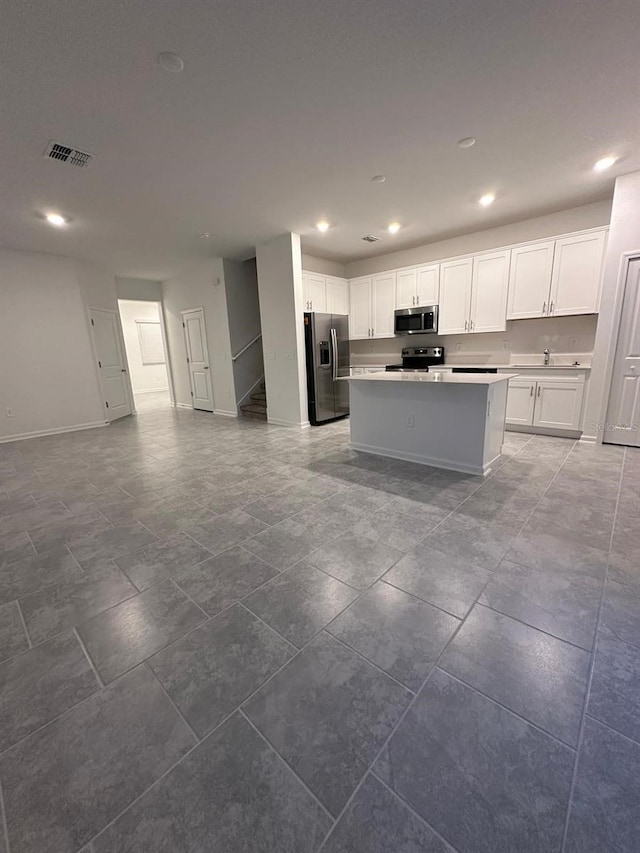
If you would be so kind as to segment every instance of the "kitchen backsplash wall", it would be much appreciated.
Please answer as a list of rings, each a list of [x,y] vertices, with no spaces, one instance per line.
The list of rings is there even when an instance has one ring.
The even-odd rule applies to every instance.
[[[444,346],[447,361],[507,364],[514,355],[542,353],[547,347],[553,354],[571,354],[576,360],[583,361],[593,353],[597,319],[597,315],[580,315],[576,316],[509,321],[505,332],[480,334],[404,336],[390,339],[358,340],[350,342],[352,365],[383,365],[399,361],[402,348],[408,346]]]

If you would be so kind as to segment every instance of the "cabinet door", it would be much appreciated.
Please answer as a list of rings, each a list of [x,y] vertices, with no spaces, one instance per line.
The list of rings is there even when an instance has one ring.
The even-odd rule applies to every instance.
[[[345,279],[326,277],[326,313],[348,315],[349,311],[349,292],[348,283]]]
[[[326,312],[326,290],[325,277],[306,272],[303,276],[305,310],[322,312]]]
[[[506,423],[510,424],[527,425],[532,425],[534,413],[536,386],[536,380],[528,380],[521,378],[514,378],[509,381],[506,412]]]
[[[416,298],[416,290],[417,274],[416,270],[407,270],[396,273],[396,302],[395,307],[399,309],[413,307],[417,305]]]
[[[581,426],[581,418],[584,389],[584,384],[578,381],[545,379],[537,381],[533,425],[546,428],[579,430]]]
[[[544,317],[549,309],[552,270],[555,241],[514,248],[511,255],[507,320]]]
[[[437,264],[422,268],[417,271],[417,305],[424,306],[437,305],[439,301],[440,279],[440,265]]]
[[[594,313],[598,312],[602,266],[605,244],[606,232],[600,232],[564,238],[556,241],[553,268],[551,292],[550,316],[559,316],[577,314]]]
[[[372,277],[372,336],[378,338],[385,338],[394,337],[394,320],[396,281],[395,273],[391,273]]]
[[[473,333],[504,331],[506,327],[506,317],[510,252],[510,250],[478,256],[473,259],[473,273],[472,296],[469,328]]]
[[[468,331],[471,298],[473,258],[457,260],[441,264],[441,271],[439,309],[439,334],[463,334]]]
[[[353,280],[350,283],[350,306],[349,319],[350,339],[362,339],[370,337],[371,323],[371,278]]]

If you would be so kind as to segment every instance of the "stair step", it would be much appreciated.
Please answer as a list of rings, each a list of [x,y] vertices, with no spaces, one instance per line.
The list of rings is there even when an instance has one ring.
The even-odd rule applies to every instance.
[[[241,411],[245,413],[262,414],[266,414],[267,409],[265,405],[251,403],[240,406]]]
[[[240,415],[245,418],[263,421],[267,421],[266,409],[257,411],[252,411],[247,407],[242,407],[240,411]]]
[[[253,402],[266,405],[266,395],[263,391],[263,393],[250,394],[250,400]]]

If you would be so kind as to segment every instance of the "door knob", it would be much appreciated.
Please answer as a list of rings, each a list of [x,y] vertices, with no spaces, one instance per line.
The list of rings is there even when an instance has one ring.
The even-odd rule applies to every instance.
[[[122,374],[123,373],[126,373],[127,372],[126,369],[122,368],[124,369],[121,369]]]
[[[206,370],[209,370],[209,366],[204,366],[205,371]]]

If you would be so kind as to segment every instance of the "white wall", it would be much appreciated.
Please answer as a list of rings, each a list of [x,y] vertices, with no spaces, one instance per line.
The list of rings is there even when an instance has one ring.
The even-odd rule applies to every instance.
[[[494,228],[467,234],[450,239],[431,243],[407,250],[381,255],[368,259],[355,261],[346,265],[347,277],[351,278],[416,264],[424,263],[497,248],[521,242],[538,239],[609,224],[611,213],[611,201],[603,201],[566,210]]]
[[[555,357],[571,355],[573,360],[590,362],[594,349],[597,321],[597,315],[584,315],[509,321],[505,332],[458,335],[418,335],[386,339],[350,341],[351,363],[355,365],[374,365],[400,362],[401,348],[409,346],[444,346],[447,361],[463,363],[477,363],[492,362],[506,364],[519,354],[542,354],[547,347]]]
[[[624,290],[624,268],[622,263],[624,254],[640,256],[640,172],[634,172],[616,179],[604,270],[603,287],[595,346],[592,375],[586,407],[584,439],[601,440],[605,436],[599,426],[605,423],[610,389],[613,363],[620,319],[620,312]]]
[[[329,275],[339,277],[346,277],[346,265],[340,262],[313,256],[303,253],[302,258],[302,267],[305,271],[317,273],[321,275]]]
[[[166,364],[144,364],[142,358],[137,321],[160,323],[159,303],[147,301],[119,300],[119,308],[130,378],[133,391],[139,393],[168,390],[168,382]]]
[[[285,426],[298,426],[308,425],[303,325],[302,260],[299,234],[288,233],[257,247],[257,268],[263,340],[265,375],[269,422]]]
[[[232,354],[237,354],[261,333],[261,325],[256,262],[254,258],[243,262],[224,259],[223,263],[224,279]],[[262,343],[260,339],[247,349],[233,364],[233,372],[236,400],[239,404],[264,375],[264,368]]]
[[[45,254],[0,250],[0,440],[105,423],[101,395],[91,347],[89,327],[84,296],[103,281],[101,273],[68,259]],[[13,418],[6,417],[6,408],[13,409]]]
[[[116,287],[118,299],[122,299],[158,302],[162,300],[162,282],[136,278],[116,277]]]
[[[173,378],[176,403],[191,406],[190,385],[182,323],[181,311],[202,307],[204,311],[214,398],[214,412],[224,414],[237,415],[231,355],[231,350],[222,259],[212,258],[193,262],[182,274],[162,283],[163,306],[170,361]]]

